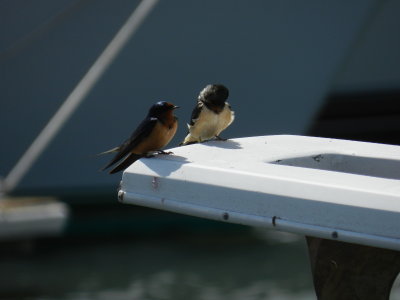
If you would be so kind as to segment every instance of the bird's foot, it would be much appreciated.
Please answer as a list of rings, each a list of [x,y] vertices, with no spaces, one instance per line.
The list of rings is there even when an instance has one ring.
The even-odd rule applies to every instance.
[[[226,141],[229,139],[223,138],[221,137],[217,135],[216,137],[215,135],[215,139],[221,141]]]
[[[149,153],[147,153],[143,156],[146,158],[150,158],[155,157],[155,154],[151,152]]]
[[[178,145],[180,146],[185,146],[198,143],[198,141],[192,141],[184,143],[183,142]]]
[[[157,153],[160,154],[169,155],[174,153],[170,151],[167,152],[162,150],[158,150]]]

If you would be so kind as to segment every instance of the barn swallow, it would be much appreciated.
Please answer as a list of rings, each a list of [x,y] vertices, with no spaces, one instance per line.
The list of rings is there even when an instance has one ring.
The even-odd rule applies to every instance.
[[[161,101],[153,105],[150,109],[146,117],[132,134],[130,138],[125,141],[119,146],[100,154],[103,154],[117,152],[114,158],[102,170],[106,169],[123,159],[120,163],[109,172],[111,174],[118,172],[125,169],[137,160],[143,157],[151,157],[156,152],[166,154],[170,154],[161,150],[164,147],[169,143],[174,136],[176,132],[178,124],[177,119],[173,112],[178,107],[169,102]]]
[[[234,114],[228,102],[226,101],[229,95],[229,90],[224,86],[220,84],[209,84],[199,94],[197,103],[191,114],[191,119],[188,125],[188,133],[184,140],[180,145],[185,145],[205,141],[214,138],[221,140],[225,140],[218,135],[234,121]]]

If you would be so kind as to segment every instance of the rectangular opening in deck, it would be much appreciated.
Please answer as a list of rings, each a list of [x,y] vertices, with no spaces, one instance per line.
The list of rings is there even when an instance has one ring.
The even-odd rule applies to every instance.
[[[276,164],[290,166],[324,170],[369,176],[400,180],[400,161],[396,160],[370,157],[364,157],[353,155],[349,155],[329,153],[323,153],[310,156],[296,157],[277,160],[271,163]]]

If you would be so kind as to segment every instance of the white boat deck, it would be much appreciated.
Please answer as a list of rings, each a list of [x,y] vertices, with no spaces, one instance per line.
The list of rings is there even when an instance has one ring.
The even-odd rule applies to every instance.
[[[391,249],[400,250],[400,147],[388,145],[300,136],[278,135],[241,138],[225,141],[211,141],[204,143],[170,149],[175,155],[159,155],[155,158],[141,159],[126,169],[123,175],[119,197],[122,202],[218,220],[255,226],[268,227],[283,231]]]

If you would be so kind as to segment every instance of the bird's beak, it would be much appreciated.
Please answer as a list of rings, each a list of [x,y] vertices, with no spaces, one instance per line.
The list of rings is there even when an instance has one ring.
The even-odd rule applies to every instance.
[[[181,108],[180,107],[180,106],[174,106],[173,109]]]

